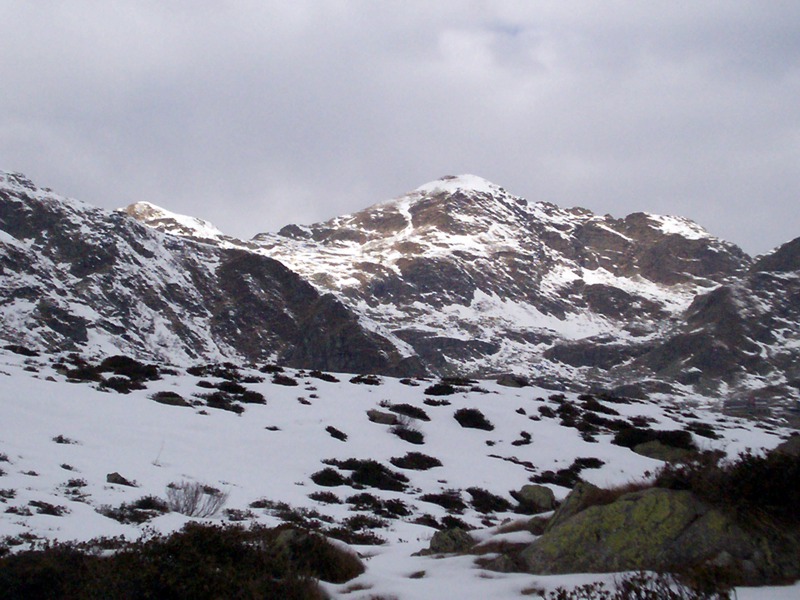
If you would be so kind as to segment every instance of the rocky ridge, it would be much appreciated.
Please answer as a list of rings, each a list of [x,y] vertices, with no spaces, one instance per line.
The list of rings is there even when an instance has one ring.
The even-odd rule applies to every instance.
[[[278,261],[258,254],[164,234],[144,226],[122,213],[104,211],[37,187],[21,175],[0,172],[0,285],[2,289],[0,335],[6,342],[50,351],[119,352],[170,362],[187,363],[204,360],[275,360],[298,366],[357,372],[393,371],[401,359],[390,343],[358,325],[358,318],[333,297],[321,293]]]
[[[715,396],[758,393],[769,400],[784,399],[797,390],[798,326],[798,244],[794,241],[757,260],[684,218],[635,213],[620,219],[579,208],[564,209],[545,202],[532,203],[476,176],[446,177],[359,212],[311,225],[293,225],[243,241],[225,235],[208,223],[140,202],[112,215],[84,206],[84,212],[129,232],[129,237],[150,239],[132,219],[171,235],[153,238],[170,253],[233,266],[216,268],[210,281],[191,275],[173,282],[174,306],[200,304],[221,284],[233,322],[222,309],[214,311],[216,323],[238,341],[223,344],[199,342],[179,309],[171,327],[186,348],[201,348],[196,355],[252,358],[269,354],[299,364],[312,358],[318,345],[268,342],[272,335],[287,339],[280,311],[267,319],[259,317],[276,282],[258,277],[253,269],[288,267],[280,277],[310,283],[326,308],[334,307],[358,336],[334,342],[337,332],[327,337],[326,356],[356,353],[362,358],[342,362],[378,372],[484,376],[515,372],[541,384],[566,388],[575,380],[632,396],[658,392]],[[24,329],[26,311],[10,311],[4,334],[8,339]],[[27,182],[29,196],[75,205]],[[103,251],[89,243],[79,260],[102,261]],[[12,184],[16,175],[5,175],[3,201],[21,193]],[[6,226],[6,255],[10,257],[20,236]],[[28,331],[20,337],[35,345],[51,335]],[[141,353],[152,352],[151,342],[126,343]],[[133,329],[160,320],[159,314],[151,314]],[[91,237],[95,224],[73,229]],[[166,270],[186,270],[190,258]],[[77,282],[61,285],[66,298]],[[83,335],[61,334],[84,343]],[[327,316],[320,319],[303,322],[327,324]]]

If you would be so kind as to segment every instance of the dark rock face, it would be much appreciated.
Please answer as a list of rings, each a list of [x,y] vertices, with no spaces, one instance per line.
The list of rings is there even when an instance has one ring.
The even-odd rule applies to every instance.
[[[0,187],[0,222],[5,233],[0,242],[3,321],[0,330],[5,339],[49,350],[93,350],[96,343],[115,345],[119,350],[147,359],[190,361],[197,359],[235,358],[251,361],[274,359],[291,366],[346,372],[418,375],[422,370],[412,363],[402,361],[394,346],[380,336],[360,327],[357,317],[331,295],[324,295],[276,260],[242,250],[222,248],[158,233],[119,213],[109,213],[44,192],[20,176],[7,176]]]

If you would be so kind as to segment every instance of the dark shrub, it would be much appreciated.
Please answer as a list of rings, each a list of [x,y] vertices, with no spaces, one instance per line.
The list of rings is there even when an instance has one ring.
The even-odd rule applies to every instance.
[[[359,384],[372,385],[377,386],[382,384],[382,380],[378,376],[374,375],[358,375],[348,380],[354,384]]]
[[[266,399],[262,393],[251,390],[246,390],[238,396],[239,401],[243,403],[264,405],[267,403]]]
[[[484,489],[476,487],[471,487],[466,490],[472,496],[471,505],[477,511],[485,514],[495,512],[511,511],[511,503],[505,499]]]
[[[155,365],[145,364],[126,356],[119,355],[106,358],[97,369],[101,372],[113,372],[114,374],[127,377],[132,380],[137,381],[149,380],[153,381],[160,378],[158,369]]]
[[[129,504],[124,503],[116,508],[105,506],[99,507],[98,512],[123,524],[142,524],[159,515],[169,512],[169,507],[165,501],[155,496],[145,496]]]
[[[216,388],[223,392],[231,394],[241,394],[247,391],[245,387],[239,383],[234,381],[224,380],[217,384]]]
[[[744,520],[763,520],[764,515],[775,522],[794,525],[800,524],[800,513],[797,509],[800,504],[800,458],[774,452],[761,456],[747,452],[739,455],[734,462],[720,462],[720,453],[707,453],[689,464],[667,464],[656,476],[655,485],[672,489],[688,489],[701,498],[723,510],[733,511]]]
[[[451,395],[455,393],[456,389],[452,385],[445,383],[437,383],[426,388],[424,393],[428,395],[438,396]]]
[[[422,402],[426,405],[435,407],[442,406],[448,406],[452,403],[448,400],[444,399],[436,400],[438,399],[426,399]]]
[[[417,452],[408,452],[402,457],[391,457],[390,463],[399,468],[417,470],[426,470],[443,465],[439,459]]]
[[[348,437],[347,434],[332,426],[327,426],[326,431],[333,437],[341,441],[346,441]]]
[[[318,485],[326,487],[333,487],[347,484],[347,481],[339,472],[332,468],[327,467],[311,475],[312,481]]]
[[[344,519],[342,524],[347,528],[353,531],[359,531],[367,529],[378,529],[388,526],[388,522],[379,518],[367,515],[358,514]]]
[[[693,422],[686,425],[685,429],[699,436],[711,439],[720,439],[720,435],[716,433],[712,426],[706,423],[700,422]]]
[[[594,469],[601,468],[605,463],[604,461],[598,458],[594,457],[581,457],[574,459],[572,466],[579,469]]]
[[[60,434],[52,438],[52,441],[59,444],[76,444],[78,443],[74,440]]]
[[[420,385],[419,382],[409,378],[404,378],[399,380],[400,383],[411,387],[417,387]]]
[[[408,478],[403,474],[392,471],[383,465],[373,460],[362,460],[357,462],[357,465],[351,476],[351,480],[357,484],[389,491],[405,491]]]
[[[324,529],[323,533],[328,537],[339,540],[345,543],[355,545],[383,545],[387,540],[379,536],[371,530],[356,531],[347,526],[339,526]]]
[[[268,364],[263,366],[258,370],[261,372],[270,374],[281,373],[285,370],[282,366],[272,364]]]
[[[55,505],[42,501],[34,501],[29,501],[28,505],[37,509],[37,513],[47,515],[56,516],[60,517],[69,512],[64,506]]]
[[[284,375],[280,373],[273,374],[272,383],[274,384],[286,386],[298,386],[299,384],[297,380],[289,376]]]
[[[555,411],[551,408],[547,406],[539,406],[537,409],[539,413],[542,417],[553,418],[557,416]]]
[[[579,396],[579,399],[583,400],[582,407],[585,410],[606,414],[614,416],[619,416],[620,413],[614,409],[607,407],[599,402],[593,396]]]
[[[78,381],[90,381],[99,382],[102,380],[102,376],[96,367],[88,366],[80,366],[66,371],[66,376],[70,379]]]
[[[677,448],[689,450],[697,450],[697,447],[693,440],[691,433],[687,431],[675,430],[655,430],[647,428],[640,428],[633,427],[619,430],[615,435],[612,443],[624,447],[633,448],[641,444],[652,441],[659,441],[665,445]]]
[[[209,394],[199,396],[206,400],[207,407],[233,412],[237,414],[244,412],[244,408],[236,403],[236,399],[230,395],[220,391]]]
[[[342,502],[337,495],[331,492],[323,491],[319,491],[308,494],[309,498],[318,502],[326,504],[341,504]]]
[[[419,497],[420,501],[429,502],[441,506],[451,512],[461,513],[466,509],[466,505],[462,499],[459,491],[450,489],[440,493],[431,493],[425,494]]]
[[[100,386],[101,389],[109,389],[123,394],[127,394],[134,390],[139,390],[146,389],[146,386],[137,380],[132,380],[126,377],[120,376],[113,376],[108,378],[103,379]]]
[[[480,410],[472,408],[463,408],[458,410],[454,413],[454,417],[459,424],[465,428],[472,428],[490,431],[494,429],[494,425],[488,421]]]
[[[443,377],[440,382],[447,385],[462,387],[468,387],[479,382],[464,377],[452,376],[449,377]]]
[[[256,526],[246,529],[236,525],[218,526],[189,523],[180,531],[167,536],[157,535],[135,542],[125,543],[112,554],[103,556],[92,551],[93,545],[54,544],[42,551],[27,551],[4,557],[0,562],[0,594],[7,598],[174,598],[259,598],[277,600],[323,599],[325,595],[311,578],[317,578],[334,583],[342,583],[363,573],[363,565],[353,554],[333,546],[320,536],[299,531],[283,536],[287,528],[268,529]]]
[[[185,407],[191,405],[179,394],[172,391],[159,391],[152,395],[151,399],[159,403],[174,406],[181,406]]]
[[[386,407],[390,411],[416,419],[424,421],[430,421],[430,418],[425,410],[406,403],[402,403],[398,404],[390,404]]]
[[[415,427],[407,420],[402,420],[391,427],[390,432],[407,442],[418,445],[424,444],[424,434]]]
[[[730,600],[729,588],[723,587],[712,590],[694,586],[689,583],[679,580],[675,575],[660,573],[654,574],[641,572],[625,575],[615,581],[613,588],[609,588],[601,582],[580,585],[571,589],[559,587],[543,596],[547,600]]]
[[[322,372],[318,370],[312,370],[309,374],[309,376],[324,381],[328,382],[335,383],[339,382],[340,380],[334,376],[330,374]]]

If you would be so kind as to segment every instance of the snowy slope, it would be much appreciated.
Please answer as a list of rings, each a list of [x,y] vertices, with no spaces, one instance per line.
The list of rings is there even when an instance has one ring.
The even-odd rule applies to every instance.
[[[172,391],[192,401],[210,389],[197,386],[201,380],[222,384],[220,377],[190,375],[179,369],[127,395],[101,390],[94,383],[68,381],[58,363],[69,363],[69,358],[27,357],[0,350],[0,441],[0,538],[18,544],[42,539],[83,540],[102,535],[137,537],[145,526],[161,531],[174,531],[190,518],[171,512],[139,526],[121,524],[97,511],[105,506],[118,507],[147,495],[164,498],[170,482],[197,481],[229,493],[225,511],[210,519],[216,522],[239,518],[273,525],[282,521],[273,511],[249,506],[262,499],[286,503],[325,527],[333,527],[351,516],[372,514],[347,504],[348,497],[366,492],[381,500],[402,500],[410,514],[385,520],[372,532],[386,540],[383,544],[353,546],[366,558],[367,572],[351,583],[328,588],[338,598],[362,598],[384,594],[404,599],[441,598],[444,588],[461,598],[517,598],[523,589],[561,585],[599,576],[549,577],[488,572],[477,567],[470,556],[439,559],[412,555],[427,546],[435,529],[413,522],[424,515],[439,521],[449,514],[443,507],[423,500],[422,495],[455,489],[468,506],[457,517],[476,528],[475,536],[502,540],[493,525],[522,517],[511,511],[482,514],[469,505],[468,487],[480,487],[515,504],[509,493],[527,483],[532,475],[569,466],[576,457],[595,457],[605,462],[601,468],[582,470],[581,477],[602,486],[642,478],[662,463],[609,443],[610,434],[598,434],[596,442],[586,442],[576,429],[562,426],[557,418],[541,416],[540,407],[558,408],[548,391],[535,388],[511,389],[486,380],[444,398],[451,404],[436,406],[425,404],[427,381],[415,387],[384,377],[380,386],[350,383],[347,375],[337,375],[338,382],[325,381],[307,372],[288,370],[282,374],[299,382],[292,387],[272,383],[270,374],[250,369],[237,370],[246,387],[267,397],[266,405],[248,404],[241,415],[200,405],[192,407],[168,406],[150,400],[154,392]],[[608,405],[620,412],[620,418],[648,417],[658,429],[682,429],[690,423],[709,423],[721,439],[695,438],[703,449],[720,448],[732,455],[746,448],[774,447],[788,431],[777,426],[755,427],[747,421],[722,417],[706,408],[640,402]],[[322,460],[372,459],[409,478],[406,491],[319,486],[310,476],[327,466]],[[391,433],[388,426],[369,421],[366,410],[384,409],[387,403],[406,403],[426,411],[431,421],[412,421],[425,436],[424,445],[409,444]],[[439,459],[443,465],[426,471],[395,468],[389,460],[414,450]],[[452,415],[462,407],[477,408],[496,426],[492,431],[461,428]],[[137,488],[106,483],[106,475],[115,472],[136,483]],[[342,504],[325,503],[308,498],[315,491],[332,493]],[[63,508],[61,517],[40,513],[37,505]],[[529,533],[506,534],[508,541],[526,542],[533,539]],[[345,442],[333,437],[325,429],[332,426],[347,435]],[[531,444],[516,444],[522,430],[530,434]],[[564,498],[569,489],[550,484],[557,497]],[[581,404],[574,394],[566,394],[566,401]]]

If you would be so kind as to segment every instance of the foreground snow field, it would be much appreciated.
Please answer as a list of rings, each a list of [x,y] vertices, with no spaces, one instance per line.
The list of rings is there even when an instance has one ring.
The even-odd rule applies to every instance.
[[[423,518],[440,522],[449,512],[420,496],[457,489],[467,508],[455,517],[478,529],[473,533],[482,539],[533,540],[529,533],[498,534],[497,525],[524,517],[512,511],[482,514],[473,508],[467,488],[480,488],[516,504],[509,492],[529,483],[530,476],[569,467],[576,458],[598,458],[603,466],[581,471],[581,478],[603,487],[646,477],[663,463],[610,443],[611,434],[599,434],[593,443],[538,408],[556,408],[551,391],[532,387],[511,389],[490,381],[458,387],[455,394],[434,397],[424,391],[436,381],[407,382],[381,377],[379,385],[350,383],[351,376],[337,374],[335,383],[301,371],[286,370],[283,375],[299,384],[292,387],[271,382],[272,374],[240,368],[247,389],[264,395],[267,404],[244,404],[243,414],[203,406],[167,406],[150,399],[157,392],[175,392],[190,402],[210,389],[197,386],[201,380],[218,385],[223,379],[190,375],[181,368],[128,394],[101,390],[96,383],[68,381],[50,357],[26,357],[0,350],[0,538],[24,548],[39,539],[86,540],[100,536],[139,537],[145,527],[169,533],[192,518],[171,511],[142,525],[122,524],[98,511],[151,495],[165,498],[169,483],[198,482],[228,494],[225,509],[210,519],[217,522],[240,519],[274,525],[282,521],[268,506],[283,502],[324,526],[334,526],[359,513],[346,499],[364,491],[382,500],[401,500],[411,514],[386,520],[372,531],[386,543],[353,546],[365,559],[367,573],[344,585],[324,585],[333,596],[345,598],[396,597],[402,599],[536,597],[536,590],[597,580],[613,581],[613,575],[540,576],[496,573],[476,567],[474,556],[413,556],[428,545],[435,529],[413,521]],[[683,429],[689,424],[708,423],[720,438],[694,437],[702,449],[724,449],[731,457],[745,449],[773,448],[789,433],[783,427],[720,416],[709,407],[636,402],[608,404],[624,418],[646,417],[656,429]],[[318,486],[310,477],[327,466],[322,460],[372,459],[408,478],[406,491]],[[410,444],[392,433],[389,426],[370,421],[366,411],[403,403],[424,410],[430,421],[408,419],[405,425],[424,434],[423,445]],[[440,460],[442,465],[425,471],[396,468],[389,460],[416,451]],[[463,428],[452,416],[460,408],[478,408],[494,426],[493,430]],[[799,597],[800,586],[785,588],[739,589],[738,599]],[[315,492],[334,494],[341,503],[321,502],[308,497]],[[118,473],[137,487],[107,483],[110,473]],[[348,436],[342,441],[325,430],[331,427]],[[559,499],[570,490],[550,484]],[[581,404],[575,394],[566,394],[566,400]]]

